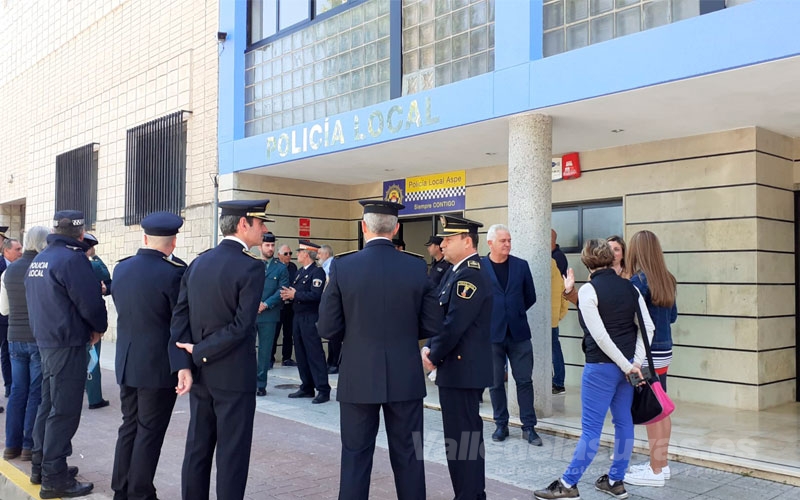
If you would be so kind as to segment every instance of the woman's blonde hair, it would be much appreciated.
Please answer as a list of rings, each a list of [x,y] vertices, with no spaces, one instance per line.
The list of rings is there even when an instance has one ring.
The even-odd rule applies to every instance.
[[[581,253],[581,261],[589,270],[604,268],[609,266],[613,263],[614,257],[613,251],[607,241],[603,239],[588,239],[585,243]]]
[[[643,230],[634,234],[630,241],[628,252],[628,262],[629,268],[633,274],[641,272],[646,276],[652,304],[662,307],[673,307],[675,300],[677,283],[675,278],[667,269],[660,243],[656,235],[650,231]]]

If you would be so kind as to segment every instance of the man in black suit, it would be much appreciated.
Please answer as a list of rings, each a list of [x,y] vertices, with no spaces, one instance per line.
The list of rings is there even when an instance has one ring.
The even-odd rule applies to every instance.
[[[428,371],[436,370],[436,383],[439,389],[448,466],[456,500],[468,500],[485,499],[485,472],[483,426],[479,413],[480,398],[484,389],[492,384],[492,367],[490,333],[493,297],[490,284],[477,253],[478,229],[482,224],[471,220],[448,216],[440,216],[443,232],[437,235],[443,238],[442,247],[445,257],[453,266],[444,279],[439,294],[439,301],[444,311],[444,324],[438,335],[432,338],[422,350],[423,364]]]
[[[389,442],[390,456],[399,500],[425,499],[424,461],[422,452],[423,414],[422,401],[426,393],[424,377],[418,352],[418,340],[435,334],[441,327],[441,313],[434,288],[427,278],[424,260],[396,251],[390,237],[399,229],[397,214],[402,205],[383,201],[368,200],[360,202],[365,208],[361,224],[366,243],[364,249],[356,253],[341,254],[331,265],[330,277],[320,305],[319,333],[324,339],[339,338],[343,341],[337,396],[340,406],[342,451],[339,500],[366,500],[369,496],[369,487],[375,443],[382,407]]]
[[[120,386],[120,396],[123,421],[118,433],[111,483],[115,500],[156,499],[156,490],[153,484],[162,446],[176,399],[177,377],[172,373],[168,356],[172,311],[177,301],[182,277],[187,266],[172,255],[176,245],[176,235],[183,222],[180,216],[167,212],[155,212],[140,221],[144,234],[144,246],[133,256],[122,259],[115,268],[112,295],[118,313],[116,358],[115,362],[117,382]],[[184,385],[190,384],[191,369],[183,368],[180,377]]]
[[[331,388],[328,382],[328,373],[325,355],[316,325],[319,315],[319,306],[326,279],[325,271],[316,264],[317,252],[320,246],[307,240],[299,240],[297,261],[301,266],[296,275],[292,286],[284,288],[281,293],[281,299],[293,301],[294,318],[293,323],[293,337],[298,370],[302,383],[298,391],[289,394],[288,398],[313,398],[312,403],[317,404],[329,402]],[[315,398],[314,391],[315,387],[318,392]]]
[[[270,364],[270,368],[275,361],[275,356],[280,332],[283,330],[281,354],[282,366],[297,366],[296,362],[292,359],[293,343],[293,322],[294,314],[291,300],[285,300],[280,311],[280,319],[276,326],[275,339],[273,344]],[[297,266],[291,260],[292,252],[290,246],[285,244],[278,249],[278,258],[287,268],[289,275],[289,282],[292,284],[297,273]]]
[[[193,382],[179,380],[177,390],[179,395],[189,391],[191,413],[182,472],[182,500],[208,500],[210,475],[215,447],[217,472],[216,491],[218,500],[241,500],[244,496],[249,467],[256,394],[256,318],[264,282],[264,263],[248,249],[261,243],[263,233],[268,231],[263,221],[270,221],[265,212],[269,200],[239,200],[218,203],[221,209],[219,226],[224,238],[217,247],[199,255],[187,269],[182,280],[178,302],[173,312],[170,342],[184,351],[170,350],[170,361],[173,372],[193,367]]]

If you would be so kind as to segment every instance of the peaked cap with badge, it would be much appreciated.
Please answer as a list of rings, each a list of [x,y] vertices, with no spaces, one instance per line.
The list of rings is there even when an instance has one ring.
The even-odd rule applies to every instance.
[[[318,251],[322,246],[314,243],[307,239],[299,239],[298,244],[297,251],[304,250],[314,252]]]
[[[234,200],[221,202],[218,204],[221,210],[221,216],[232,215],[242,217],[254,217],[266,222],[276,222],[267,216],[266,211],[270,199],[262,199],[260,200]]]
[[[53,219],[53,227],[75,227],[84,226],[85,222],[84,212],[76,210],[62,210],[55,213]]]
[[[152,213],[143,218],[140,224],[146,235],[153,236],[172,236],[177,234],[184,223],[181,217],[173,213],[164,211]]]
[[[9,227],[7,226],[0,226],[0,237],[5,238],[7,238],[6,231],[8,231]]]
[[[435,237],[443,238],[459,234],[477,234],[479,228],[483,227],[482,223],[465,218],[448,215],[442,215],[438,217],[442,227],[441,232],[437,233]]]
[[[276,242],[276,240],[275,235],[271,232],[267,232],[262,235],[262,243],[272,243]]]

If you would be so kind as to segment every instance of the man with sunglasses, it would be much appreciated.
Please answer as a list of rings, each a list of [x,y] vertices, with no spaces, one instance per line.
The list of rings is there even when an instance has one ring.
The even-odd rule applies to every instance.
[[[274,364],[277,347],[278,339],[281,329],[283,329],[282,352],[282,366],[297,366],[297,363],[292,359],[293,343],[293,323],[294,313],[291,300],[284,300],[280,313],[280,318],[276,326],[275,339],[273,343],[270,367]],[[292,262],[291,258],[293,253],[288,245],[284,244],[278,249],[278,259],[287,267],[289,275],[289,283],[293,283],[297,272],[297,266]]]

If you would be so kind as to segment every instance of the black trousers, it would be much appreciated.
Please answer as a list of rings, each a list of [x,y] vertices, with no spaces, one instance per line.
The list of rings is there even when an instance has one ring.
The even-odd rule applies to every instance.
[[[341,352],[342,344],[342,340],[337,338],[329,340],[328,344],[328,348],[327,365],[331,367],[338,367]]]
[[[213,456],[216,447],[216,465],[217,469],[216,490],[218,500],[243,500],[248,476],[252,440],[255,405],[255,380],[252,392],[236,392],[209,387],[201,381],[195,381],[190,392],[190,421],[188,429],[185,453],[182,470],[182,500],[208,500]]]
[[[275,338],[273,343],[272,350],[271,360],[274,364],[278,340],[281,329],[283,329],[282,350],[281,360],[283,361],[291,359],[293,347],[293,323],[294,313],[291,304],[285,304],[280,312],[280,319],[276,326]]]
[[[9,345],[7,340],[8,326],[7,324],[3,325],[0,325],[0,369],[1,370],[5,388],[10,389],[12,382],[12,371],[9,350]]]
[[[175,388],[139,388],[121,385],[120,394],[123,424],[119,428],[114,459],[111,486],[114,491],[114,500],[157,500],[156,491],[153,482],[160,456],[162,444],[169,424],[176,399]]]
[[[301,390],[312,394],[315,388],[321,393],[330,393],[331,388],[328,382],[327,366],[321,340],[318,334],[316,323],[318,319],[318,314],[301,313],[296,315],[294,319],[294,339],[296,359],[301,380]]]
[[[422,400],[377,404],[360,404],[340,402],[341,438],[342,444],[339,500],[368,500],[369,490],[375,443],[382,407],[386,428],[391,462],[398,500],[424,500],[426,496],[423,449],[423,407]]]
[[[71,440],[78,428],[82,409],[84,388],[87,376],[88,354],[85,346],[60,348],[40,348],[42,367],[42,397],[33,431],[32,472],[41,472],[43,486],[59,489],[72,484],[73,478],[68,474],[66,458],[72,454]]]
[[[479,408],[482,389],[463,389],[439,387],[439,398],[441,406],[448,467],[455,495],[454,500],[481,500],[486,498],[485,489],[485,455],[483,435],[483,423],[479,414]]]

